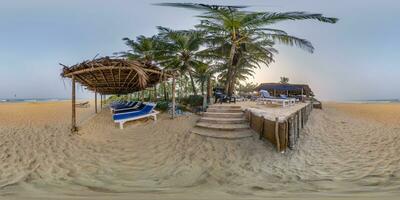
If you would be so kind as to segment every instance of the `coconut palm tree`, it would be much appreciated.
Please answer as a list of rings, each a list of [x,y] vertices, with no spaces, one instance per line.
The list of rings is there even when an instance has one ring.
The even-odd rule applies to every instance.
[[[312,45],[309,41],[289,35],[284,31],[267,27],[280,22],[294,20],[315,20],[326,23],[335,23],[339,20],[336,18],[325,17],[321,14],[302,12],[284,12],[280,13],[274,12],[253,12],[240,10],[247,6],[226,6],[185,3],[162,3],[156,5],[188,8],[203,11],[202,15],[198,16],[201,20],[200,24],[195,27],[207,33],[211,44],[217,44],[224,40],[229,45],[229,53],[226,59],[227,74],[225,86],[226,91],[230,96],[234,90],[235,74],[235,68],[238,67],[240,54],[247,50],[242,49],[243,45],[251,43],[251,40],[256,41],[265,41],[266,43],[277,42],[288,45],[300,47],[312,53],[314,49]],[[273,55],[274,51],[269,53]]]
[[[157,37],[156,36],[148,37],[141,35],[136,38],[136,41],[128,38],[123,38],[123,41],[125,41],[125,43],[130,49],[124,52],[115,53],[122,57],[124,57],[128,59],[137,60],[141,61],[145,63],[152,64],[156,63],[157,57],[159,53],[159,42]]]
[[[204,65],[204,64],[199,58],[199,50],[203,42],[203,36],[201,32],[191,30],[187,31],[178,31],[172,30],[168,28],[162,27],[158,27],[159,31],[159,36],[161,43],[161,55],[159,58],[160,64],[166,67],[178,70],[182,76],[187,73],[190,78],[193,94],[197,96],[197,92],[193,75],[194,72],[197,67]]]
[[[289,78],[287,77],[280,77],[280,83],[285,84],[287,84],[289,82]]]

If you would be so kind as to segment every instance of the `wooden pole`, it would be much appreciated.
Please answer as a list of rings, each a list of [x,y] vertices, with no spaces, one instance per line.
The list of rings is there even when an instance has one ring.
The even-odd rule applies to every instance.
[[[175,74],[173,74],[172,87],[172,120],[175,116],[175,105],[176,107],[175,102],[175,89],[176,85]]]
[[[277,116],[275,119],[275,137],[277,145],[277,151],[280,152],[281,150],[280,145],[279,132],[278,134],[279,130],[279,119]]]
[[[75,82],[75,78],[76,77],[72,76],[72,117],[71,132],[73,133],[77,131],[76,122],[76,112],[75,108],[76,100],[75,87],[76,89]]]
[[[262,121],[262,125],[259,139],[261,140],[264,134],[265,119],[264,116],[261,117]]]
[[[155,85],[154,88],[154,102],[157,102],[157,85]]]
[[[97,113],[97,89],[95,89],[95,113]]]
[[[100,110],[104,109],[103,108],[103,96],[104,95],[100,94]]]

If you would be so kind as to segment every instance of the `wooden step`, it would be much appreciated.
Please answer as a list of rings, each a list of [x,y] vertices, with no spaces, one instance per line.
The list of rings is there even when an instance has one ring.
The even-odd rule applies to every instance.
[[[204,112],[203,115],[203,117],[207,117],[220,118],[241,118],[245,115],[242,113],[224,113],[208,112]]]
[[[233,108],[227,109],[213,108],[209,108],[208,107],[207,112],[224,113],[241,113],[244,112],[240,109],[231,109]]]
[[[244,118],[220,118],[208,117],[204,117],[200,119],[199,122],[213,123],[218,124],[236,124],[247,123],[247,120]]]
[[[199,122],[195,125],[198,127],[199,127],[216,130],[223,130],[228,131],[237,130],[248,129],[250,128],[248,124],[247,123],[243,124],[218,124],[203,122]]]
[[[235,131],[223,131],[219,130],[207,129],[196,127],[195,127],[190,131],[193,133],[203,136],[211,137],[215,138],[228,139],[239,139],[253,136],[255,132],[250,129],[241,130]]]
[[[224,105],[215,104],[211,105],[210,104],[209,108],[222,109],[241,109],[241,106],[228,105]]]

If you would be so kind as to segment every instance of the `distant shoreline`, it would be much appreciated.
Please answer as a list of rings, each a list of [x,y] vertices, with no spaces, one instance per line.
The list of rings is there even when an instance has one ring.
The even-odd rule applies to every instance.
[[[0,99],[0,104],[7,103],[37,103],[54,102],[58,102],[69,101],[72,99],[56,98],[28,98],[24,99]],[[76,99],[79,100],[89,100],[87,99]]]

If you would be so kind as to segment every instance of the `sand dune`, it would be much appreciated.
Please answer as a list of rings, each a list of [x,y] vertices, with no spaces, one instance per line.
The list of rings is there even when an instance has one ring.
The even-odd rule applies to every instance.
[[[325,110],[314,110],[309,122],[303,132],[297,149],[283,154],[277,153],[271,144],[259,140],[255,137],[239,140],[225,140],[202,137],[188,132],[199,117],[195,115],[186,116],[173,120],[163,113],[155,124],[151,119],[126,124],[125,130],[120,130],[113,124],[108,109],[93,117],[93,106],[89,109],[78,109],[78,120],[80,124],[80,135],[71,136],[69,132],[70,113],[69,102],[58,103],[0,104],[0,197],[13,199],[26,198],[49,199],[57,198],[66,199],[77,197],[84,199],[127,199],[132,198],[163,199],[207,199],[211,197],[218,199],[230,199],[278,197],[300,197],[393,196],[400,195],[400,132],[399,121],[391,121],[389,125],[383,122],[384,115],[377,120],[370,120],[361,116],[373,114],[376,105],[371,105],[372,112],[362,106],[360,111],[352,111],[357,105],[350,109],[339,104],[329,104]]]

